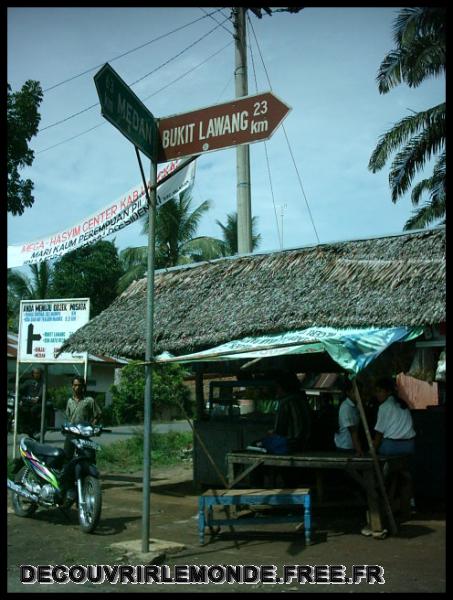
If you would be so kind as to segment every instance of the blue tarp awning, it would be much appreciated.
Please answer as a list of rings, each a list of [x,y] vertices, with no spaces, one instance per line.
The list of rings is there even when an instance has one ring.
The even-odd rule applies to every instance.
[[[367,328],[339,329],[328,327],[313,327],[302,330],[270,335],[244,338],[226,343],[201,352],[180,356],[174,356],[168,353],[164,353],[155,358],[157,363],[175,362],[184,363],[192,363],[214,361],[226,361],[320,352],[327,352],[334,361],[349,372],[356,374],[367,366],[388,347],[395,342],[401,342],[413,340],[423,333],[423,327],[402,327],[389,328]]]

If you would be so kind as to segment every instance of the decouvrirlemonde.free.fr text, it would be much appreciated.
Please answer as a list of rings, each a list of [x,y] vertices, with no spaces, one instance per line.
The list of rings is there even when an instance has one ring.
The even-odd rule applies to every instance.
[[[68,565],[20,565],[20,581],[24,584],[65,584],[70,582],[78,584],[92,583],[164,585],[169,584],[329,584],[384,584],[384,568],[379,565],[353,565],[348,568],[344,565],[283,565],[280,569],[275,565],[190,565],[184,564],[171,566],[167,565]]]

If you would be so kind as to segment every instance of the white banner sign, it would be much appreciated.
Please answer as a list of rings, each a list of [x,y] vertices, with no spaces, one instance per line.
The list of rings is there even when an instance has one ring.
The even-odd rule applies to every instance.
[[[96,242],[102,238],[112,234],[143,217],[148,211],[145,189],[143,185],[133,188],[119,199],[67,229],[36,241],[8,247],[7,267],[12,268],[61,257],[66,253],[91,243]],[[157,204],[158,208],[176,195],[187,189],[193,184],[195,173],[195,160],[157,188]],[[158,173],[157,181],[174,171],[181,160],[170,162],[162,169]],[[148,189],[151,183],[147,181]]]
[[[57,359],[56,355],[64,341],[78,329],[89,321],[89,314],[90,302],[89,298],[78,298],[74,299],[30,300],[21,301],[20,306],[19,334],[18,339],[18,362],[50,363],[85,362],[86,353],[62,353]]]

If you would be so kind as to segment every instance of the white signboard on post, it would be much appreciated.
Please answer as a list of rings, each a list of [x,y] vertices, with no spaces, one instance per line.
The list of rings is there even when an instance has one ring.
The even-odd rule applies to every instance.
[[[71,299],[22,300],[20,304],[20,312],[18,346],[18,361],[25,363],[64,363],[85,362],[87,353],[63,353],[56,356],[64,341],[78,329],[89,321],[90,298]]]

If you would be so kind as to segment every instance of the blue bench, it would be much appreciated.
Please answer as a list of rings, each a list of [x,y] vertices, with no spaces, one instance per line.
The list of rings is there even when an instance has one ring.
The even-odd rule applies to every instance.
[[[198,525],[200,544],[204,544],[205,527],[209,527],[212,533],[214,526],[223,525],[235,526],[248,525],[262,525],[286,522],[304,523],[305,541],[307,545],[311,543],[311,505],[310,488],[294,489],[261,489],[209,490],[199,497]],[[288,515],[257,518],[238,518],[213,519],[213,506],[223,506],[229,515],[227,507],[239,505],[262,505],[283,506],[298,505],[304,508],[300,515]]]

